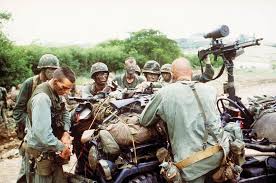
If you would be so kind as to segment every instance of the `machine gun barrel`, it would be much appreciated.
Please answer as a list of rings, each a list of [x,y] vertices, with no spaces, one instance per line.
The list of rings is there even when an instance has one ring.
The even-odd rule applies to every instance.
[[[69,97],[71,96],[68,97],[69,101],[72,100],[70,101],[75,101],[79,103],[87,102],[94,103],[98,102],[100,100],[97,98],[91,97],[87,98],[75,97]]]
[[[215,56],[221,56],[224,54],[231,53],[235,53],[237,50],[252,46],[260,45],[260,41],[264,39],[262,38],[257,38],[259,39],[254,39],[249,41],[243,42],[239,42],[237,41],[234,43],[226,45],[228,44],[219,43],[213,44],[212,45],[210,48],[206,49],[205,49],[198,51],[198,56],[199,60],[203,60],[207,55],[212,54]]]

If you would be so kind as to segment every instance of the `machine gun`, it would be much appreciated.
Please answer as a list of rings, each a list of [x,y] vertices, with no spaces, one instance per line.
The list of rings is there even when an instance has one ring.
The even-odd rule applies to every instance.
[[[229,29],[227,25],[222,25],[221,27],[204,35],[204,38],[212,38],[211,45],[209,48],[198,51],[198,56],[200,63],[208,55],[213,54],[216,62],[218,57],[221,57],[223,61],[223,65],[217,76],[212,79],[212,80],[216,79],[221,76],[226,66],[228,76],[228,80],[226,85],[224,85],[225,89],[224,90],[226,94],[228,94],[228,101],[232,101],[229,105],[233,107],[240,106],[239,110],[243,110],[241,112],[248,117],[244,121],[248,124],[245,126],[249,126],[254,121],[253,117],[250,113],[242,103],[240,98],[236,96],[235,92],[233,71],[234,65],[233,60],[238,56],[244,53],[244,48],[252,46],[260,45],[260,41],[264,38],[255,39],[245,42],[241,42],[237,41],[231,44],[224,44],[220,38],[226,37],[229,33]],[[203,72],[202,66],[201,68],[202,72]]]

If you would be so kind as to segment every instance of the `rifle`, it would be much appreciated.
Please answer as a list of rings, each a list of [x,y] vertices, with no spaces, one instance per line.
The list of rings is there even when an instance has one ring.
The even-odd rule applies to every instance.
[[[218,57],[221,57],[223,61],[223,65],[217,76],[211,80],[214,80],[221,76],[226,66],[228,77],[227,84],[223,86],[225,87],[224,91],[228,94],[228,98],[235,102],[240,106],[245,109],[246,109],[245,112],[249,117],[250,118],[245,120],[248,124],[252,124],[253,120],[253,116],[250,113],[242,103],[241,98],[237,97],[235,93],[234,80],[233,70],[234,66],[233,60],[238,56],[244,53],[244,48],[252,46],[260,45],[260,41],[264,38],[260,38],[251,40],[245,42],[241,42],[237,41],[231,44],[224,44],[220,38],[226,37],[229,33],[229,29],[227,25],[222,25],[221,27],[204,35],[204,38],[210,38],[212,39],[210,47],[206,49],[200,50],[198,52],[198,57],[200,61],[201,67],[201,72],[203,73],[202,65],[201,63],[202,61],[207,55],[212,54],[214,55],[214,59],[216,62]]]
[[[102,92],[98,93],[98,94],[87,98],[75,97],[68,96],[68,100],[71,101],[75,101],[79,103],[89,102],[90,103],[96,103],[100,101],[100,99],[102,99],[106,98],[108,94],[104,92]]]

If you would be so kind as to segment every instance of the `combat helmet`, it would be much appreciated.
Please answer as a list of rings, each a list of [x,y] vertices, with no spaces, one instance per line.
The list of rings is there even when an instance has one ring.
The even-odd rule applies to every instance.
[[[166,64],[162,65],[162,66],[160,70],[161,70],[161,73],[171,73],[171,66],[172,68],[171,64]]]
[[[39,60],[38,66],[37,67],[38,69],[49,68],[59,68],[59,60],[55,55],[51,54],[44,54],[44,56],[43,54]]]
[[[147,73],[160,74],[160,64],[158,62],[153,60],[150,60],[146,62],[143,68],[143,73]]]
[[[105,72],[109,74],[108,68],[107,65],[101,62],[98,62],[94,64],[91,66],[91,72],[90,70],[91,76],[91,78],[94,78],[94,74],[100,72]]]
[[[138,64],[137,66],[136,64],[135,71],[140,77],[141,71],[141,70]]]

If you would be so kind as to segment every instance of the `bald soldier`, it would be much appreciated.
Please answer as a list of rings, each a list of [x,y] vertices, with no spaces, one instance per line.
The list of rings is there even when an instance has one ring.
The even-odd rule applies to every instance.
[[[173,83],[162,88],[158,92],[146,107],[141,115],[140,122],[142,125],[147,127],[152,125],[160,119],[166,124],[171,145],[171,152],[174,161],[179,170],[183,182],[198,182],[203,183],[205,179],[206,174],[219,166],[223,156],[223,152],[220,147],[222,146],[227,154],[228,144],[229,143],[221,142],[221,136],[223,132],[221,125],[220,117],[216,107],[216,100],[217,92],[215,88],[192,80],[192,69],[187,58],[180,58],[173,61],[172,66],[172,75]],[[198,152],[204,154],[205,150],[211,151],[211,155],[200,160],[197,160],[193,163],[184,164],[180,162],[189,158],[193,158],[193,153]],[[199,103],[204,107],[200,107]],[[221,144],[217,145],[219,141]]]
[[[121,75],[116,76],[114,80],[112,81],[117,82],[117,84],[122,88],[133,89],[139,84],[144,81],[144,79],[136,74],[136,70],[137,66],[135,58],[131,57],[130,57],[125,60],[124,69],[125,67],[125,73]]]

